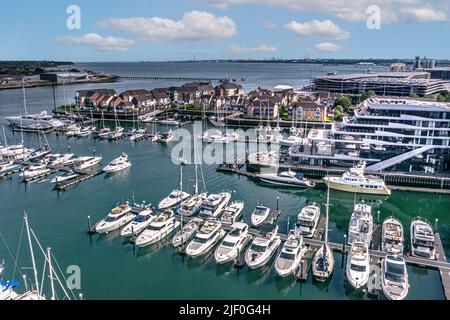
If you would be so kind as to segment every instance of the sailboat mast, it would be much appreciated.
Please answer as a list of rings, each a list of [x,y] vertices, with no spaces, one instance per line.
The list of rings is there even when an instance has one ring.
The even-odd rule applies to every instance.
[[[33,249],[30,232],[30,229],[28,221],[27,215],[28,214],[24,213],[24,219],[26,227],[27,234],[30,252],[31,257],[32,261],[32,265],[34,273],[35,283],[36,289],[38,293],[39,294],[40,294],[39,287],[39,283],[37,270],[35,260]]]
[[[51,248],[49,247],[47,248],[47,252],[49,267],[49,273],[51,288],[51,300],[56,300],[55,293],[55,291],[53,279],[53,270],[51,260]]]
[[[25,90],[24,80],[22,77],[22,83],[23,99],[24,109],[25,115],[26,117],[27,113],[26,99]]]
[[[196,196],[198,193],[198,175],[197,166],[196,163],[194,167],[195,171],[195,191],[194,189]]]
[[[329,186],[327,186],[327,196],[326,213],[326,218],[325,235],[325,245],[327,244],[328,238],[328,229],[329,211]]]

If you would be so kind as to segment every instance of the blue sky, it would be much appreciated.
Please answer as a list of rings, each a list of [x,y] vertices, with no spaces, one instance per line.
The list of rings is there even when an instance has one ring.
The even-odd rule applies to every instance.
[[[416,55],[448,59],[450,50],[449,0],[360,0],[356,1],[336,0],[139,0],[54,1],[46,0],[36,1],[16,0],[3,2],[0,14],[0,39],[1,43],[0,60],[43,59],[82,61],[156,61],[192,59],[195,54],[196,59],[251,58],[412,58]],[[71,4],[80,7],[81,29],[68,29],[65,24],[69,16],[66,11]],[[371,4],[380,9],[380,28],[371,30],[366,26],[369,15],[366,11]]]

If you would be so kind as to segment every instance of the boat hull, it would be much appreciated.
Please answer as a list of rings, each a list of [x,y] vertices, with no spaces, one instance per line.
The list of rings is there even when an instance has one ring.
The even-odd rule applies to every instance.
[[[357,193],[369,194],[378,195],[390,195],[391,191],[390,190],[386,188],[380,189],[375,189],[363,188],[359,186],[340,183],[332,180],[326,179],[324,178],[325,182],[330,189],[332,189],[346,192]]]

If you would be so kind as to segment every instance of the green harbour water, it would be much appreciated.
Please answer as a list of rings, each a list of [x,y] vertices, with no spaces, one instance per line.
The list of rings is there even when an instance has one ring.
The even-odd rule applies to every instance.
[[[181,255],[172,248],[170,242],[150,248],[136,249],[121,238],[118,231],[105,235],[87,235],[87,215],[91,216],[93,223],[104,217],[119,201],[125,201],[134,195],[136,202],[144,200],[155,205],[179,184],[179,166],[171,161],[172,145],[155,144],[148,140],[133,144],[127,139],[114,142],[94,140],[93,138],[71,139],[51,133],[47,138],[54,152],[65,152],[70,145],[70,151],[78,155],[89,155],[94,148],[97,155],[102,155],[104,165],[122,152],[127,153],[133,165],[129,170],[112,175],[99,175],[65,191],[53,191],[49,180],[27,184],[21,183],[18,174],[0,180],[0,202],[2,206],[0,218],[0,230],[11,248],[16,251],[24,211],[28,212],[30,223],[44,246],[51,246],[61,266],[78,265],[81,270],[81,290],[86,299],[324,299],[362,299],[362,295],[345,292],[345,274],[341,253],[335,253],[335,272],[330,282],[325,284],[315,283],[311,277],[305,282],[277,278],[272,266],[251,272],[247,267],[240,269],[230,266],[217,266],[211,254],[199,259],[192,259]],[[245,201],[244,217],[246,222],[258,201],[275,209],[277,195],[282,213],[279,219],[280,232],[286,232],[288,216],[292,226],[300,209],[311,201],[319,202],[324,213],[325,190],[319,188],[302,191],[264,186],[246,177],[216,172],[214,165],[203,165],[203,169],[208,192],[233,191],[234,198]],[[410,220],[415,216],[420,215],[432,221],[439,218],[439,229],[448,253],[450,235],[449,230],[450,220],[449,216],[450,196],[442,195],[394,191],[388,199],[359,196],[355,200],[365,200],[373,205],[374,220],[379,209],[381,221],[392,214],[402,220],[408,238]],[[444,299],[438,271],[408,266],[411,287],[407,299]],[[349,221],[355,199],[353,195],[337,191],[330,191],[330,240],[341,243]],[[185,165],[184,170],[184,187],[193,192],[194,170],[192,165]],[[19,262],[26,267],[31,265],[26,245],[22,244]],[[12,271],[11,262],[4,247],[0,246],[0,257],[5,257],[7,270]],[[37,143],[35,134],[25,134],[25,140]]]

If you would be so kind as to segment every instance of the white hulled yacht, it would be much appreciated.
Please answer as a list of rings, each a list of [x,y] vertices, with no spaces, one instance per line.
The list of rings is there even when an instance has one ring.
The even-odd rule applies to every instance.
[[[308,238],[312,238],[316,232],[320,217],[320,207],[316,203],[312,203],[304,207],[300,212],[297,217],[296,227],[296,231],[304,237]]]

